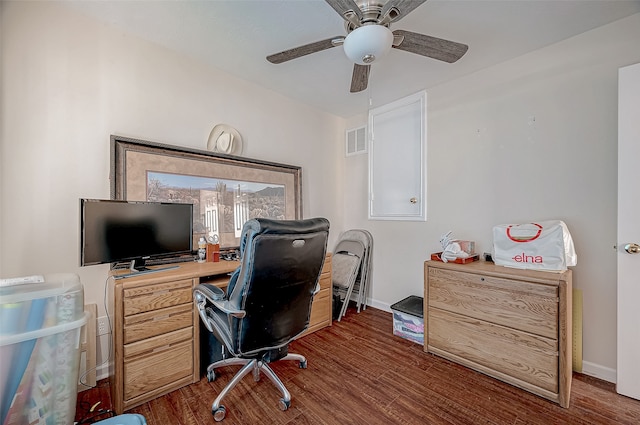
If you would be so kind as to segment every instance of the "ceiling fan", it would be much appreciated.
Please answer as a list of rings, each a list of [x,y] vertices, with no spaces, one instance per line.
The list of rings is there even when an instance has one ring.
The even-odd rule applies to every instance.
[[[342,45],[346,54],[354,63],[350,92],[360,92],[367,88],[371,63],[379,59],[387,53],[391,47],[450,63],[456,62],[469,50],[467,45],[405,30],[390,31],[391,24],[397,22],[427,0],[324,0],[345,19],[346,36],[338,36],[300,46],[268,56],[267,61],[278,64],[307,55]]]

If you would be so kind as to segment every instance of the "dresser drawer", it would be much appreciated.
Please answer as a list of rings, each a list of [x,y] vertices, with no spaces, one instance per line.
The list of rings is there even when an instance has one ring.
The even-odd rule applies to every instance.
[[[554,339],[558,339],[558,287],[554,286],[463,272],[433,268],[429,268],[428,302],[430,307],[436,308],[519,330]]]
[[[174,383],[182,379],[190,380],[193,373],[192,341],[183,341],[157,348],[154,353],[128,360],[124,365],[124,399],[129,400],[141,395]]]
[[[433,308],[429,310],[428,325],[428,349],[446,356],[453,355],[456,359],[460,358],[472,363],[470,366],[480,365],[479,370],[500,375],[510,376],[554,393],[558,393],[558,341],[468,317]]]
[[[124,317],[123,339],[125,344],[156,336],[165,333],[184,328],[193,326],[193,304],[183,304],[177,306],[141,313]]]
[[[124,314],[125,316],[163,308],[192,302],[192,279],[162,283],[132,288],[124,290]]]

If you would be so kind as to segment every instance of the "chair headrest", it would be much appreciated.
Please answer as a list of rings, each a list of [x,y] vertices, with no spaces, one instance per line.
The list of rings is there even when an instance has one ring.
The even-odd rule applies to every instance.
[[[264,234],[305,234],[321,232],[329,230],[329,221],[323,217],[314,218],[299,220],[279,220],[263,218],[257,218],[249,220],[244,224],[242,238],[240,244],[240,254],[242,258],[247,241],[257,235]]]
[[[308,233],[313,233],[321,231],[325,231],[329,229],[329,221],[324,218],[314,218],[299,220],[279,220],[263,218],[250,219],[244,225],[250,227],[253,232],[261,234],[285,234]]]

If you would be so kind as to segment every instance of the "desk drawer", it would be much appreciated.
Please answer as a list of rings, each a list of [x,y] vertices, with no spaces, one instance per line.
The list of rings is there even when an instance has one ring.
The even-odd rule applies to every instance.
[[[321,322],[330,321],[331,315],[332,302],[331,297],[331,289],[322,289],[314,298],[311,310],[310,319],[310,327],[314,326]]]
[[[325,259],[322,270],[322,273],[329,272],[331,271],[332,259],[332,255],[331,253],[327,253]]]
[[[323,272],[320,277],[319,283],[321,291],[322,290],[327,290],[331,288],[332,286],[332,276],[331,271],[327,271],[329,272]]]
[[[124,323],[123,338],[125,344],[156,336],[165,333],[184,328],[193,326],[193,304],[184,304],[173,307],[165,308],[160,310],[147,312],[128,316],[124,318]]]
[[[558,339],[558,288],[553,286],[487,276],[479,274],[429,268],[428,306],[479,319],[554,339]]]
[[[429,350],[436,349],[453,355],[489,369],[521,380],[554,393],[558,392],[558,341],[482,321],[437,309],[430,309],[428,318]]]
[[[128,344],[123,346],[123,352],[124,358],[129,359],[137,356],[141,356],[151,354],[165,350],[172,346],[185,341],[192,343],[193,341],[193,327],[182,329],[143,340]]]
[[[192,302],[192,279],[143,286],[124,290],[124,314],[125,316],[163,308]]]
[[[192,341],[183,341],[177,343],[159,347],[155,351],[148,355],[139,356],[126,362],[124,366],[124,399],[129,400],[140,395],[147,393],[185,378],[190,381],[193,371]]]
[[[323,267],[321,273],[319,282],[321,290],[327,289],[332,287],[332,256],[330,253],[326,255]]]

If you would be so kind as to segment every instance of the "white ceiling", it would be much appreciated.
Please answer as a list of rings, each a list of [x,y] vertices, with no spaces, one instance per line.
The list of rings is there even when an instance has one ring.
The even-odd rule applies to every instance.
[[[340,46],[277,65],[267,62],[265,56],[304,44],[346,34],[343,19],[323,0],[189,0],[157,1],[153,0],[89,1],[71,0],[68,4],[84,13],[148,40],[181,52],[241,78],[336,115],[348,117],[367,112],[370,103],[375,107],[521,55],[633,14],[640,12],[640,0],[429,0],[392,26],[392,30],[404,29],[467,44],[470,50],[457,63],[450,64],[394,49],[386,57],[372,65],[368,89],[360,93],[349,94],[352,66]]]

